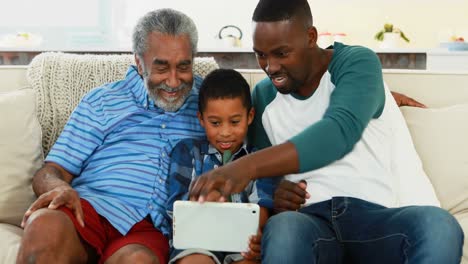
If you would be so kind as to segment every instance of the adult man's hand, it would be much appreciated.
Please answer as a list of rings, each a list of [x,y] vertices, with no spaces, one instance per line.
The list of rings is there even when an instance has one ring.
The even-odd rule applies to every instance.
[[[391,92],[396,102],[399,107],[404,106],[418,107],[422,108],[426,108],[427,106],[419,102],[412,98],[400,93],[395,92]]]
[[[202,175],[191,185],[189,197],[193,201],[197,201],[201,202],[206,201],[225,201],[230,194],[242,192],[250,181],[266,177],[273,177],[299,172],[299,160],[295,145],[289,141],[284,143],[261,150],[243,157],[216,169]]]
[[[236,162],[233,162],[208,172],[197,178],[196,181],[191,184],[189,196],[190,200],[202,202],[207,201],[218,201],[222,202],[227,201],[228,196],[233,193],[238,193],[244,190],[244,189],[251,180],[247,173],[242,173],[242,171],[247,171],[239,168],[240,164]]]
[[[282,180],[278,186],[274,194],[274,210],[277,212],[289,211],[293,210],[294,211],[300,209],[301,205],[303,205],[306,201],[306,199],[310,198],[310,194],[306,191],[307,183],[304,181],[300,181],[299,183],[295,183],[287,180]]]
[[[57,187],[52,190],[41,195],[38,198],[29,208],[26,212],[23,218],[21,225],[24,229],[25,224],[27,220],[31,214],[39,209],[43,208],[56,209],[61,206],[65,206],[69,208],[73,211],[76,218],[79,224],[84,227],[84,221],[83,212],[81,207],[80,198],[77,192],[70,186],[64,186],[66,185]]]

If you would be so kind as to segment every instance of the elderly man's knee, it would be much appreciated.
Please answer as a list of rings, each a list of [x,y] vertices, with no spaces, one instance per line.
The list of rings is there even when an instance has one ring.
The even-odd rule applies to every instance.
[[[84,252],[76,248],[77,245],[70,244],[70,239],[75,231],[73,223],[66,214],[60,211],[47,209],[39,209],[30,216],[27,220],[21,244],[17,258],[17,263],[47,263],[65,261],[74,259],[76,263],[85,262],[86,256]],[[67,249],[65,252],[58,249]],[[75,243],[80,243],[78,238]]]
[[[141,248],[129,253],[126,257],[127,258],[125,262],[122,263],[142,263],[155,264],[159,264],[159,261],[156,255],[148,249],[144,248]]]
[[[160,263],[158,258],[151,250],[144,246],[135,244],[130,244],[132,245],[127,245],[118,250],[105,262],[106,264],[129,263],[137,263],[154,264],[158,264]]]
[[[54,238],[66,236],[74,230],[74,226],[72,222],[65,213],[56,210],[46,209],[40,209],[33,213],[28,219],[25,226],[25,231],[24,236],[29,237],[37,234],[42,235],[43,233],[42,239],[42,243],[54,242],[56,240]],[[43,239],[45,237],[49,239]]]
[[[176,264],[215,264],[215,261],[209,256],[202,254],[191,254],[193,255],[189,255],[177,261]]]

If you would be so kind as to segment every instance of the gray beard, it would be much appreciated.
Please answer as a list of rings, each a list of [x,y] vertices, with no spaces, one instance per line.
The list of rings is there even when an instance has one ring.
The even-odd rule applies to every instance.
[[[149,88],[147,86],[148,93],[150,97],[154,100],[156,106],[168,112],[175,112],[180,109],[189,95],[192,87],[187,82],[182,82],[178,87],[172,88],[163,83],[153,87]],[[168,92],[172,92],[182,90],[182,93],[180,97],[167,99],[168,98],[161,98],[156,94],[160,90],[164,90]]]

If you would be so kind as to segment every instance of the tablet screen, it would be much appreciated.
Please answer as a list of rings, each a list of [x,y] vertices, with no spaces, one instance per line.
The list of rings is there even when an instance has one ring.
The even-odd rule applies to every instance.
[[[249,237],[256,234],[258,229],[259,224],[260,210],[258,204],[242,203],[219,203],[207,202],[203,203],[187,201],[177,201],[174,203],[173,226],[173,243],[175,248],[179,249],[200,248],[212,251],[239,252],[243,252],[248,249]]]

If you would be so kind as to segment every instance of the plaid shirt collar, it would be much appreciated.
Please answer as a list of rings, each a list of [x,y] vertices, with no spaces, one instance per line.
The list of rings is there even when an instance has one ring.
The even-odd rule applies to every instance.
[[[228,161],[230,162],[247,154],[251,152],[248,148],[247,143],[244,141],[243,145],[241,147],[237,152],[232,155],[230,160]],[[222,155],[215,147],[210,144],[208,144],[208,148],[206,152],[205,153],[209,155],[214,155],[217,159],[220,164],[222,164]]]

